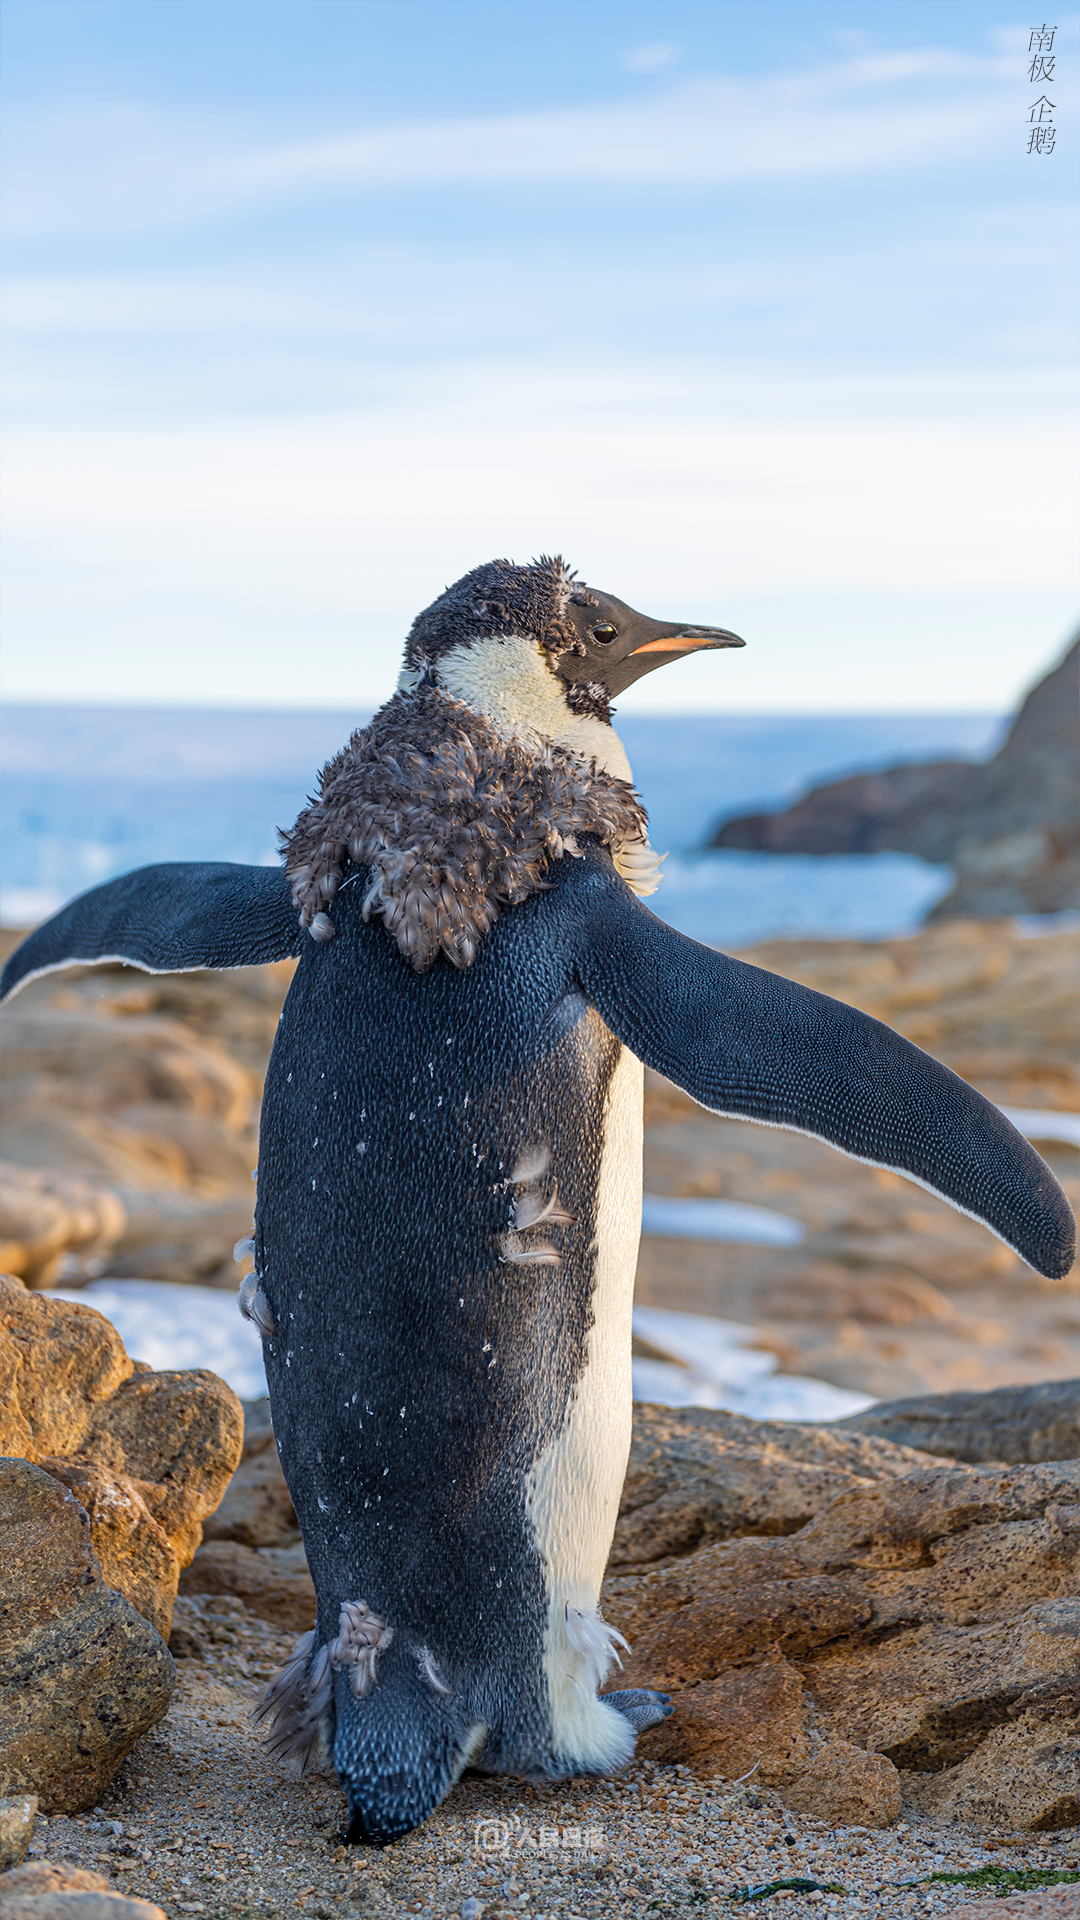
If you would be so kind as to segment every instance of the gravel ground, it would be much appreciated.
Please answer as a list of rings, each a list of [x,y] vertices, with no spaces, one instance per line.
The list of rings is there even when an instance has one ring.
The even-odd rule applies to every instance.
[[[293,1638],[251,1616],[237,1599],[180,1599],[173,1632],[180,1683],[169,1715],[132,1753],[102,1805],[85,1815],[38,1820],[30,1857],[89,1866],[110,1875],[116,1889],[156,1902],[170,1917],[200,1913],[217,1920],[428,1914],[446,1920],[516,1914],[572,1916],[738,1913],[728,1894],[738,1886],[799,1877],[841,1886],[844,1893],[787,1891],[755,1902],[752,1911],[797,1920],[823,1912],[882,1918],[959,1913],[988,1891],[935,1884],[900,1889],[891,1883],[981,1867],[1080,1869],[1080,1832],[1019,1836],[934,1827],[913,1818],[888,1831],[836,1830],[786,1814],[776,1794],[753,1785],[697,1781],[688,1769],[642,1763],[614,1782],[569,1782],[542,1789],[468,1775],[418,1834],[383,1852],[340,1845],[345,1805],[333,1780],[316,1777],[295,1782],[266,1757],[247,1717],[266,1679],[291,1651]]]

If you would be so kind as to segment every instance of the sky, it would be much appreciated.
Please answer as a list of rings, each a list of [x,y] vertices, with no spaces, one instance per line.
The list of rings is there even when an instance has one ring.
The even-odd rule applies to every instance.
[[[562,551],[583,577],[656,615],[735,627],[747,648],[664,668],[623,697],[624,711],[1004,711],[1060,652],[1077,620],[1077,17],[1057,14],[1049,82],[1029,83],[1034,20],[977,0],[738,5],[713,0],[2,0],[2,685],[9,700],[368,709],[391,691],[408,623],[448,582],[487,558]],[[1054,151],[1028,154],[1029,114],[1039,98],[1053,102]]]

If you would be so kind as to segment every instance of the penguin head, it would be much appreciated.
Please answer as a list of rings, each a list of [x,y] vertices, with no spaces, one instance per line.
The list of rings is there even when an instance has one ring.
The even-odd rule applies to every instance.
[[[416,618],[407,639],[403,685],[415,684],[427,673],[458,698],[512,728],[555,740],[566,740],[575,718],[611,724],[610,700],[651,670],[692,652],[745,645],[739,637],[726,629],[648,618],[614,596],[581,583],[560,557],[542,556],[527,567],[496,559],[474,570],[455,583]]]

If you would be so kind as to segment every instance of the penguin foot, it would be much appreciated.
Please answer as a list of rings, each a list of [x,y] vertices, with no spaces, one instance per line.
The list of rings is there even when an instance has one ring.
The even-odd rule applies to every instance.
[[[670,1696],[662,1692],[642,1689],[626,1689],[610,1692],[599,1696],[604,1703],[617,1709],[639,1733],[669,1717],[674,1709]]]

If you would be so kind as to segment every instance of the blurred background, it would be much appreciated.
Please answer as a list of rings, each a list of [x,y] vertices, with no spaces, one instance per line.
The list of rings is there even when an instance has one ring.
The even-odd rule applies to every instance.
[[[1029,154],[1029,23],[980,0],[738,7],[719,0],[96,0],[3,0],[3,894],[7,944],[82,888],[149,860],[207,858],[268,862],[326,759],[391,690],[409,620],[451,580],[488,557],[562,550],[585,578],[653,614],[735,627],[746,651],[686,660],[630,690],[617,718],[668,869],[653,907],[682,930],[868,1006],[1015,1112],[1065,1179],[1077,1171],[1077,871],[1075,327],[1077,18],[1056,21],[1053,150]],[[983,1231],[904,1184],[793,1137],[708,1119],[658,1082],[649,1088],[648,1207],[639,1284],[640,1391],[822,1417],[866,1397],[1060,1376],[1076,1370],[1076,1291],[1036,1281]],[[135,1311],[136,1286],[233,1289],[232,1241],[248,1230],[258,1091],[288,968],[153,982],[121,972],[38,983],[7,1015],[4,1260],[33,1284],[87,1287],[114,1312]],[[229,1321],[218,1364],[248,1368]],[[164,1325],[156,1291],[143,1343]]]

